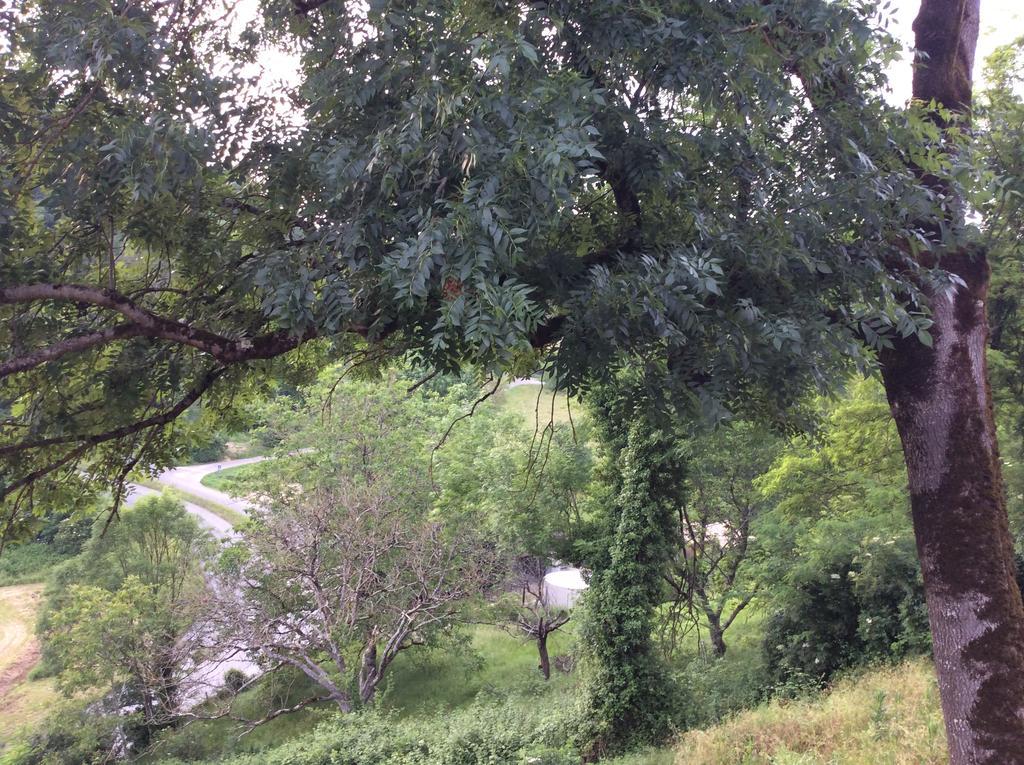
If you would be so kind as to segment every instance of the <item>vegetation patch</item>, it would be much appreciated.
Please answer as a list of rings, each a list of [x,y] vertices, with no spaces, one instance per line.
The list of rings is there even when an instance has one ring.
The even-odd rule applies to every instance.
[[[0,587],[0,749],[19,730],[34,726],[48,711],[56,695],[52,682],[45,680],[28,680],[28,674],[39,658],[39,646],[33,634],[33,625],[43,586],[36,584]]]
[[[201,478],[201,484],[208,487],[228,494],[235,495],[239,493],[239,482],[251,476],[258,470],[260,463],[250,463],[222,469],[205,475]]]
[[[828,692],[790,701],[781,699],[739,714],[714,728],[684,733],[677,747],[677,762],[692,765],[870,765],[885,763],[892,765],[943,765],[948,759],[934,670],[929,661],[915,660],[897,666],[887,667],[837,681]]]
[[[175,487],[171,488],[155,480],[149,479],[141,479],[136,482],[143,486],[162,492],[169,491],[179,497],[186,502],[197,505],[209,511],[234,526],[243,523],[248,518],[245,514],[223,505]]]

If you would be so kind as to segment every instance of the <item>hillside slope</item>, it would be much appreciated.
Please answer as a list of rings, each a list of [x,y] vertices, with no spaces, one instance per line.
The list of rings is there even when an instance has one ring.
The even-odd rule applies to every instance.
[[[705,730],[690,731],[681,737],[676,752],[677,765],[898,765],[941,765],[948,760],[934,671],[929,661],[915,660],[896,666],[874,670],[837,682],[828,693],[797,701],[775,701],[742,713],[721,724]]]

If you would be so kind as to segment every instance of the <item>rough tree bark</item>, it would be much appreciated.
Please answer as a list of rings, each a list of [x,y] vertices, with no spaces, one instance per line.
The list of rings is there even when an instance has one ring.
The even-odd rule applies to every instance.
[[[1024,608],[1016,581],[985,355],[989,332],[986,310],[989,270],[984,254],[966,249],[943,256],[940,266],[962,278],[966,285],[951,295],[930,294],[934,323],[931,349],[910,337],[882,355],[883,375],[889,403],[903,443],[917,546],[923,573],[941,701],[952,765],[985,763],[1024,764]],[[969,114],[972,92],[971,74],[978,32],[980,0],[924,0],[914,26],[918,49],[926,54],[915,69],[913,94],[926,103],[933,99],[951,110]],[[949,195],[953,190],[933,178],[924,178],[939,193]]]
[[[539,667],[545,680],[549,680],[551,672],[550,669],[550,661],[547,643],[547,632],[537,637],[537,644],[540,664]]]

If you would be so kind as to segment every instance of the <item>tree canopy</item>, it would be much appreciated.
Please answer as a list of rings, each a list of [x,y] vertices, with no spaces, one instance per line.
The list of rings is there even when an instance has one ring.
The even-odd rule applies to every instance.
[[[228,409],[239,389],[287,360],[290,372],[314,369],[326,355],[407,353],[436,369],[471,363],[497,371],[550,366],[561,386],[577,391],[628,363],[677,404],[716,417],[728,410],[773,410],[811,381],[822,384],[896,335],[927,336],[928,318],[914,300],[921,270],[911,255],[935,198],[908,166],[943,169],[937,128],[916,114],[887,108],[879,95],[890,44],[872,4],[694,0],[625,6],[616,2],[498,3],[448,0],[419,3],[267,2],[240,34],[204,3],[96,2],[27,3],[1,21],[9,49],[0,81],[0,300],[2,475],[8,537],[44,498],[67,500],[104,486],[119,494],[131,469],[166,463],[187,426],[167,427],[201,397],[212,413]],[[252,72],[258,53],[270,47],[293,53],[300,68],[296,85],[267,93]]]

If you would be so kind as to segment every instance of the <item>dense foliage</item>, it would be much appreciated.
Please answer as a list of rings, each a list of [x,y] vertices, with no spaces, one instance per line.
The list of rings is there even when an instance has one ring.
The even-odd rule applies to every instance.
[[[513,4],[458,0],[417,3],[268,2],[241,33],[197,0],[177,4],[91,1],[24,5],[1,20],[10,48],[0,82],[0,253],[3,435],[2,495],[10,506],[4,536],[17,535],[31,513],[108,488],[120,496],[128,473],[165,464],[271,372],[302,379],[339,353],[378,357],[406,350],[427,366],[447,370],[465,362],[514,372],[548,364],[561,385],[577,391],[629,364],[643,371],[653,393],[717,419],[727,408],[769,412],[855,363],[864,365],[889,336],[927,335],[928,319],[913,300],[920,270],[896,242],[915,242],[932,200],[905,161],[941,174],[945,169],[935,129],[913,112],[893,112],[879,97],[889,46],[870,3],[680,0],[632,7],[616,2]],[[295,57],[297,82],[262,88],[257,58],[268,49]],[[203,417],[167,427],[202,397]]]
[[[630,427],[621,453],[621,488],[611,512],[615,520],[614,535],[609,545],[607,563],[596,571],[588,594],[586,619],[581,628],[582,651],[588,664],[588,687],[584,701],[588,726],[583,733],[584,757],[592,760],[640,745],[658,742],[668,734],[671,716],[672,691],[653,645],[655,611],[663,599],[662,573],[673,554],[674,507],[680,467],[671,440],[641,420]]]
[[[445,720],[396,717],[373,708],[330,718],[311,736],[229,762],[432,764],[503,762],[561,765],[659,741],[673,728],[705,724],[772,695],[822,684],[844,669],[927,651],[929,636],[900,445],[879,386],[848,375],[901,336],[932,342],[918,292],[946,284],[915,262],[937,198],[917,174],[969,176],[973,154],[940,154],[960,134],[883,105],[878,95],[889,44],[868,2],[546,2],[269,2],[241,34],[201,3],[31,2],[0,19],[11,48],[0,73],[0,490],[5,504],[0,539],[35,539],[0,575],[15,579],[82,551],[54,574],[40,626],[48,671],[68,695],[91,691],[95,698],[65,708],[10,755],[11,763],[82,762],[126,753],[160,728],[181,725],[182,670],[202,625],[294,673],[260,681],[248,699],[266,718],[328,696],[344,710],[373,702],[399,652],[418,647],[472,656],[459,620],[510,619],[493,607],[509,597],[511,561],[532,561],[536,602],[522,590],[515,618],[543,604],[542,573],[557,558],[593,570],[581,620],[555,613],[583,660],[570,694],[517,700],[487,693]],[[967,183],[994,264],[992,362],[1014,532],[1024,530],[1024,325],[1021,320],[1020,45],[998,52],[978,125],[986,171]],[[100,520],[85,547],[76,520],[110,493],[116,510],[131,477],[178,460],[220,457],[226,429],[255,421],[277,458],[236,485],[261,503],[220,564],[219,600],[206,591],[212,543],[176,501],[156,498]],[[585,396],[592,417],[557,425],[538,405],[532,424],[483,407],[505,378],[543,368],[552,385]],[[248,69],[267,48],[295,57],[301,77],[272,98]],[[220,699],[234,715],[248,678],[233,674]],[[176,757],[206,757],[177,739]],[[839,391],[838,399],[808,399],[811,389]],[[697,413],[721,426],[713,433],[696,426]],[[470,364],[481,377],[442,375]],[[954,219],[946,244],[966,233]],[[741,649],[725,651],[727,627]]]

